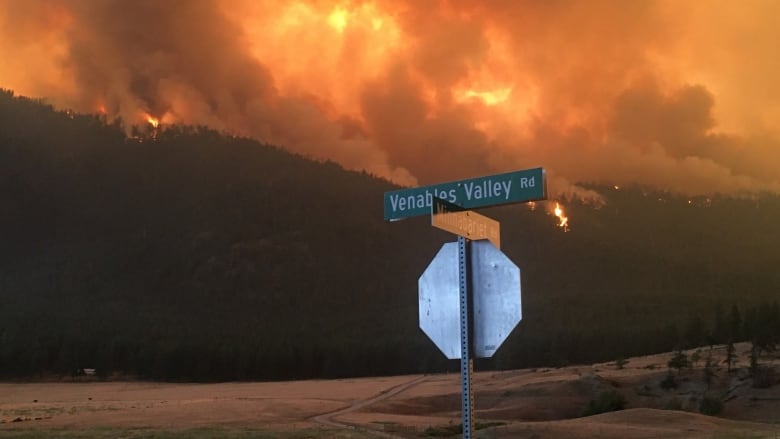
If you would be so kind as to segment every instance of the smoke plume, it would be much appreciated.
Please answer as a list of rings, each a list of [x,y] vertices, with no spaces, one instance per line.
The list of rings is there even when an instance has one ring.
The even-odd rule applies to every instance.
[[[193,0],[182,2],[142,0],[0,0],[0,86],[82,112],[102,112],[131,124],[143,124],[150,115],[164,123],[200,124],[269,142],[312,157],[332,159],[351,169],[363,169],[405,185],[422,184],[539,166],[549,169],[551,194],[599,198],[577,183],[638,184],[689,194],[780,192],[780,64],[778,55],[780,2],[755,0],[741,2],[617,1],[381,0],[369,1]]]

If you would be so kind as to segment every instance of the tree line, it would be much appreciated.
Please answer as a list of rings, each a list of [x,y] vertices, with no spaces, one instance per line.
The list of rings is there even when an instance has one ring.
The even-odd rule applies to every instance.
[[[163,380],[200,380],[286,379],[454,371],[458,365],[446,359],[417,327],[417,280],[441,244],[454,238],[419,218],[386,225],[382,219],[382,194],[397,186],[366,173],[346,171],[335,163],[311,160],[253,140],[194,126],[163,126],[152,136],[139,129],[129,138],[121,120],[57,110],[41,101],[20,97],[0,90],[0,367],[2,379],[71,375],[87,367],[104,376],[124,375]],[[594,362],[671,350],[679,346],[756,339],[767,351],[776,341],[768,322],[776,322],[780,238],[774,228],[780,208],[778,197],[695,199],[638,187],[615,189],[593,185],[608,201],[598,208],[575,200],[561,200],[573,225],[565,234],[544,210],[518,205],[485,210],[502,224],[502,249],[522,270],[523,320],[492,359],[478,361],[478,368],[509,368]]]

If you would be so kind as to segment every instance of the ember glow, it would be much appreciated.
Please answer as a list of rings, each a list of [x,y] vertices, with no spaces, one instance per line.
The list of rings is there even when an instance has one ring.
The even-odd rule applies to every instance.
[[[747,194],[762,191],[780,193],[780,66],[775,60],[780,33],[780,2],[769,0],[686,2],[670,0],[584,2],[571,0],[551,2],[451,0],[430,3],[408,0],[339,1],[235,0],[193,0],[183,9],[177,2],[106,0],[0,0],[0,87],[81,112],[101,112],[109,120],[119,116],[128,125],[155,124],[140,115],[157,114],[157,124],[183,123],[209,126],[223,132],[254,137],[309,156],[334,160],[351,169],[363,169],[405,185],[425,184],[540,166],[548,169],[550,196],[599,200],[602,196],[577,185],[577,181],[621,186],[633,183],[694,195],[714,193]]]

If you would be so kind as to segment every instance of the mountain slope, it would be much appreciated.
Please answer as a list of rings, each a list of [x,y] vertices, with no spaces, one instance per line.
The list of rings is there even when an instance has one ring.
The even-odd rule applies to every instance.
[[[369,175],[345,171],[336,164],[313,161],[249,139],[236,138],[201,128],[173,126],[127,139],[119,122],[109,123],[96,116],[57,111],[42,103],[3,92],[0,96],[0,243],[0,376],[15,377],[96,367],[102,373],[122,372],[163,379],[268,379],[381,374],[442,370],[451,366],[417,328],[417,279],[443,242],[454,239],[420,218],[389,224],[382,222],[382,194],[395,186]],[[780,210],[776,195],[749,200],[695,200],[635,188],[621,191],[601,187],[609,202],[599,209],[572,201],[566,205],[574,226],[565,234],[543,210],[512,205],[483,211],[501,221],[503,251],[522,268],[524,320],[495,357],[479,367],[507,367],[605,359],[671,349],[682,341],[692,316],[709,325],[716,304],[746,308],[775,295],[780,282],[777,250],[780,240],[773,226]]]

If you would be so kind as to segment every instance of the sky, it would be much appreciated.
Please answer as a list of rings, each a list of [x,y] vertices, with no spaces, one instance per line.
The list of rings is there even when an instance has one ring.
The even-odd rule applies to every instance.
[[[163,124],[196,124],[278,145],[313,158],[334,160],[349,169],[364,170],[403,185],[426,184],[541,166],[548,171],[550,196],[599,200],[599,194],[584,188],[582,184],[639,185],[686,194],[748,195],[763,192],[780,193],[780,4],[776,0],[628,1],[379,0],[373,1],[192,0],[183,1],[115,0],[0,0],[0,88],[48,101],[59,108],[123,118],[126,124],[145,125],[151,117]]]

